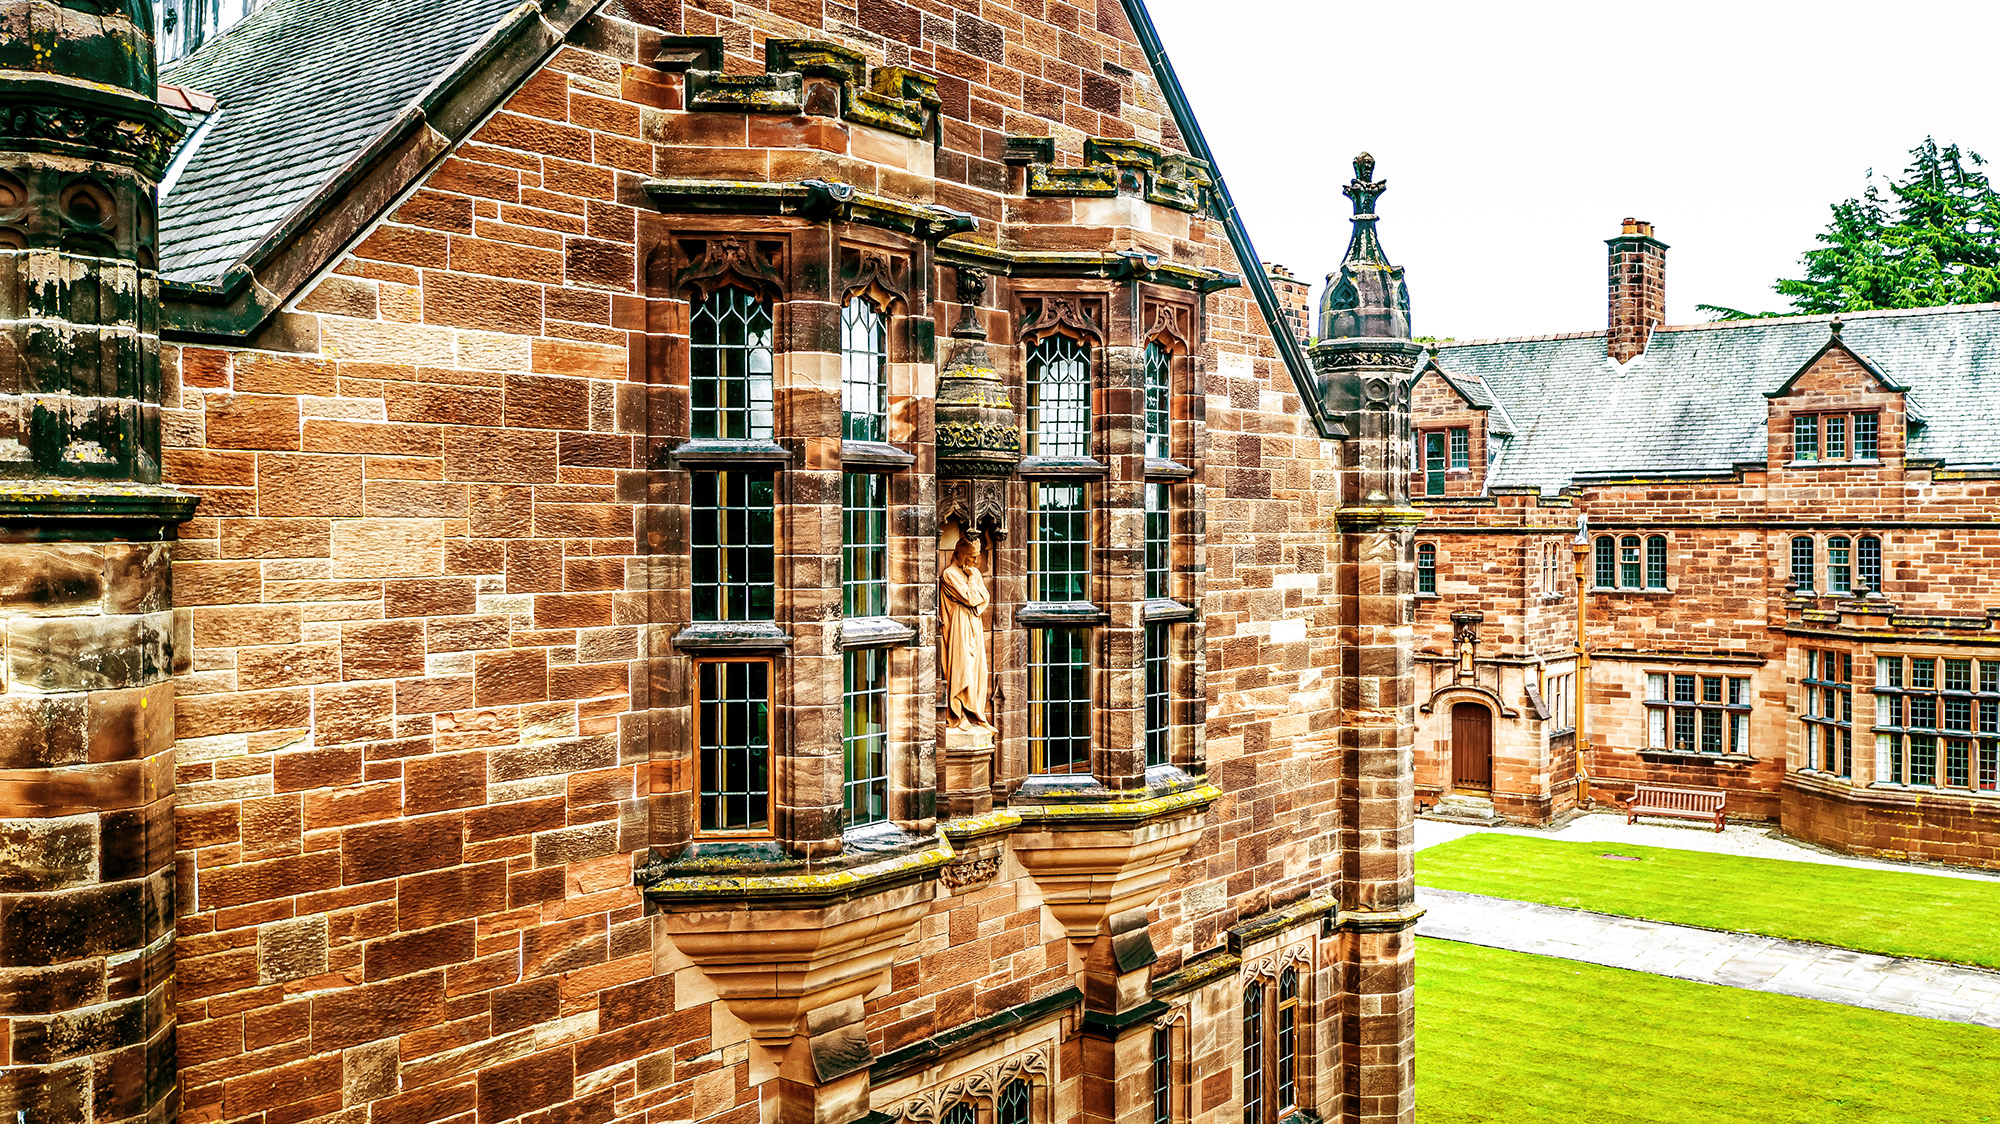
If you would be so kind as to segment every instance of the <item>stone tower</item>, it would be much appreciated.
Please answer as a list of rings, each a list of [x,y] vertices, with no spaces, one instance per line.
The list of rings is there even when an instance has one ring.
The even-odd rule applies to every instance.
[[[1343,959],[1356,979],[1372,979],[1368,1005],[1349,1011],[1346,1119],[1361,1122],[1413,1122],[1415,908],[1411,847],[1413,840],[1413,756],[1416,699],[1411,648],[1415,582],[1412,529],[1425,515],[1409,505],[1410,390],[1421,347],[1410,339],[1409,300],[1401,268],[1388,264],[1377,235],[1375,204],[1388,185],[1373,179],[1374,160],[1365,152],[1354,160],[1355,179],[1343,189],[1354,205],[1352,240],[1323,300],[1320,340],[1311,353],[1325,398],[1323,413],[1346,429],[1347,438],[1339,442],[1337,537],[1329,553],[1335,560],[1341,647],[1337,684],[1342,785],[1341,828]]]
[[[160,486],[160,374],[155,240],[156,186],[179,128],[158,103],[148,0],[0,0],[0,612],[7,656],[0,681],[0,1115],[49,1124],[173,1119],[178,1110],[174,1026],[173,617],[168,575],[175,527],[191,515],[195,500]]]

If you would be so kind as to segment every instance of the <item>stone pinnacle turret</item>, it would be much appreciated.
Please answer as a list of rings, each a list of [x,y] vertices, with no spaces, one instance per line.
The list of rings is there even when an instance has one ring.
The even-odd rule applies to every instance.
[[[1377,233],[1376,201],[1387,191],[1387,182],[1372,180],[1376,161],[1365,151],[1353,160],[1355,179],[1342,189],[1354,207],[1352,236],[1342,264],[1327,277],[1327,289],[1321,303],[1321,339],[1406,338],[1410,335],[1409,297],[1402,268],[1388,263]]]

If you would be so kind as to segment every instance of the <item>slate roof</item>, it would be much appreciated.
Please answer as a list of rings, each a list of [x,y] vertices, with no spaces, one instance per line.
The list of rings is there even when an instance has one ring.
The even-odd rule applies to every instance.
[[[220,113],[160,209],[162,276],[177,282],[212,283],[367,148],[374,139],[471,49],[479,45],[523,0],[273,0],[226,33],[162,72],[162,80],[216,96]]]
[[[1604,332],[1437,345],[1436,360],[1447,373],[1479,375],[1511,419],[1513,434],[1498,441],[1498,460],[1488,473],[1487,487],[1535,487],[1552,494],[1581,474],[1673,475],[1727,473],[1737,464],[1765,461],[1768,399],[1829,341],[1831,315],[1728,322],[1662,329],[1653,335],[1644,354],[1622,368],[1606,357]],[[1896,383],[1909,387],[1907,404],[1922,421],[1910,434],[1908,456],[1940,460],[1947,469],[2000,469],[2000,304],[1843,314],[1843,341]]]

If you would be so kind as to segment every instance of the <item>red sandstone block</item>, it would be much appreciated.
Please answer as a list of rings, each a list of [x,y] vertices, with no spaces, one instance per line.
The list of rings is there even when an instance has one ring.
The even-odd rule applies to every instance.
[[[431,1124],[464,1115],[469,1121],[477,1103],[477,1086],[469,1077],[464,1083],[420,1088],[376,1102],[370,1106],[370,1124]]]
[[[474,682],[471,676],[453,676],[400,681],[395,686],[395,714],[400,715],[415,715],[462,710],[474,705]]]
[[[466,816],[466,842],[475,843],[514,836],[524,836],[565,826],[567,809],[565,799],[559,795],[546,798],[487,806],[470,810]]]
[[[194,908],[207,911],[278,899],[302,893],[327,889],[340,884],[339,856],[331,853],[310,853],[262,862],[240,864],[201,873],[198,880],[199,899]]]
[[[564,1048],[489,1067],[478,1074],[478,1101],[481,1120],[502,1121],[570,1099],[574,1094],[575,1069],[571,1049]]]
[[[504,861],[404,877],[397,885],[398,926],[405,931],[442,924],[464,918],[492,914],[507,908],[507,875]]]
[[[435,970],[418,975],[327,992],[313,998],[312,1021],[312,1048],[316,1051],[336,1050],[399,1034],[436,1023],[443,1000],[443,970]]]
[[[491,706],[543,701],[547,699],[548,672],[546,651],[541,649],[478,652],[475,657],[474,692],[476,705]]]
[[[447,970],[447,994],[456,996],[482,993],[513,983],[518,979],[519,956],[517,948],[507,948],[505,951],[449,966]],[[494,1034],[502,1033],[496,1024]]]
[[[448,479],[458,481],[494,481],[514,484],[555,483],[557,479],[557,442],[554,433],[516,432],[454,428],[445,430],[444,443],[445,474]]]
[[[223,392],[205,396],[205,433],[209,445],[222,448],[274,450],[298,449],[300,445],[300,413],[298,399],[290,396],[239,394]]]
[[[486,797],[486,754],[477,751],[411,759],[405,766],[405,805],[408,814],[417,815],[484,804]]]
[[[474,922],[468,921],[427,929],[407,932],[368,943],[365,954],[365,980],[373,981],[463,962],[472,958],[474,943]]]
[[[396,696],[396,687],[388,682],[315,687],[313,694],[316,709],[314,729],[317,744],[324,746],[383,739],[393,736],[393,701]]]
[[[308,792],[304,804],[305,826],[308,831],[317,831],[394,818],[402,814],[402,787],[399,781],[386,781]]]
[[[422,675],[425,670],[425,627],[423,621],[397,621],[343,625],[341,634],[342,675],[346,680],[387,679]]]
[[[459,864],[462,851],[462,817],[450,814],[352,828],[342,836],[343,880],[349,884],[392,878]]]

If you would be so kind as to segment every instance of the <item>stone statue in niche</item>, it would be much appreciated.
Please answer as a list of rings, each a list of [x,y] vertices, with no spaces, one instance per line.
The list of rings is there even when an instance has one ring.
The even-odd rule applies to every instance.
[[[990,673],[983,616],[990,599],[986,580],[979,567],[980,541],[977,535],[961,531],[951,564],[941,575],[942,596],[940,602],[940,654],[943,665],[949,726],[953,729],[990,729],[989,700]]]

